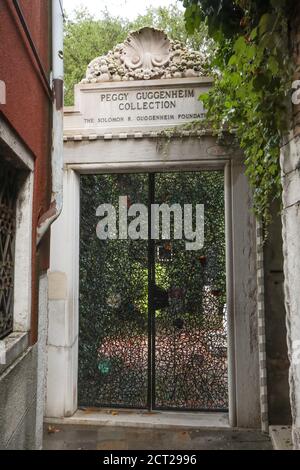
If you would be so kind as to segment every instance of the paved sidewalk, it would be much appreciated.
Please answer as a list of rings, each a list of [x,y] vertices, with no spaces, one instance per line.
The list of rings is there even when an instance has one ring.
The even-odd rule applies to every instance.
[[[173,427],[169,429],[158,430],[160,429],[125,427],[103,426],[45,424],[44,433],[44,449],[47,450],[271,450],[272,446],[269,437],[262,434],[258,431],[248,430],[201,430],[193,428],[179,428]]]

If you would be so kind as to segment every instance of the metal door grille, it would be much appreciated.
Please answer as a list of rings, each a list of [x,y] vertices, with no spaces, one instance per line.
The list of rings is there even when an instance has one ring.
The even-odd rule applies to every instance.
[[[80,239],[80,316],[78,390],[78,401],[81,406],[140,408],[147,408],[148,352],[147,289],[146,285],[148,269],[147,240],[99,240],[96,236],[95,228],[100,219],[96,215],[96,209],[100,204],[109,203],[117,207],[119,196],[128,195],[128,205],[138,202],[147,204],[147,175],[98,175],[98,176],[81,176],[81,216]]]
[[[14,260],[15,222],[15,210],[17,193],[16,182],[16,171],[9,165],[1,160],[0,167],[0,339],[8,335],[13,330],[13,290],[14,284],[13,280]]]
[[[179,203],[182,208],[187,204],[204,204],[204,246],[199,250],[186,250],[185,241],[175,239],[154,241],[149,263],[154,266],[152,281],[159,295],[158,304],[154,294],[152,341],[152,406],[156,409],[168,409],[218,411],[228,409],[227,361],[226,288],[225,261],[224,190],[224,172],[212,171],[203,172],[157,173],[153,179],[153,202],[160,204],[166,203],[170,206],[174,203]],[[163,292],[168,294],[163,300]]]
[[[227,348],[224,201],[224,172],[213,171],[205,172],[81,176],[80,298],[79,371],[79,405],[84,406],[193,410],[226,410],[228,406],[227,375]],[[205,243],[200,251],[186,251],[185,240],[112,240],[100,241],[96,236],[96,209],[102,202],[116,206],[120,195],[128,195],[129,206],[136,202],[148,205],[149,225],[151,225],[150,204],[198,204],[205,204]]]

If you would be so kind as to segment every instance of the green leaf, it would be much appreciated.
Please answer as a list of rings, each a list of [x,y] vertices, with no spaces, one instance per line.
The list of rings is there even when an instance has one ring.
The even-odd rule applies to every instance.
[[[219,74],[210,92],[202,97],[206,107],[208,121],[212,128],[220,135],[225,125],[227,131],[234,129],[240,146],[245,154],[246,173],[253,189],[254,211],[262,217],[265,223],[270,222],[270,201],[280,196],[280,171],[279,158],[280,138],[287,124],[283,118],[287,112],[285,105],[290,95],[290,84],[292,72],[292,64],[287,43],[288,20],[285,8],[287,4],[286,0],[247,1],[235,0],[184,0],[188,4],[200,4],[205,13],[209,34],[217,41],[218,48],[213,65]],[[233,3],[237,9],[233,16],[230,7]],[[240,24],[241,17],[248,20]],[[242,4],[240,17],[238,11]],[[259,17],[261,10],[265,13]]]
[[[261,18],[259,22],[258,29],[259,33],[261,36],[265,34],[266,32],[271,31],[275,21],[275,16],[271,14],[267,13],[261,17]]]
[[[254,60],[254,59],[256,56],[257,49],[256,45],[253,44],[245,48],[245,57],[250,60]]]
[[[231,66],[236,65],[237,63],[237,57],[235,54],[231,56],[228,62],[228,65]]]
[[[241,55],[245,50],[246,48],[246,44],[245,40],[243,36],[240,36],[236,41],[233,48],[237,55]]]
[[[278,62],[274,56],[270,56],[269,60],[268,58],[267,66],[269,70],[270,70],[273,75],[275,75],[277,74],[279,69],[279,65]]]
[[[254,38],[255,40],[258,34],[258,28],[256,27],[251,31],[250,35],[250,39],[254,40]]]

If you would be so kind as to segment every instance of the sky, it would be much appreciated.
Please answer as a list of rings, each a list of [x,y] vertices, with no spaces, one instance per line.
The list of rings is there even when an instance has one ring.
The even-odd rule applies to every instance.
[[[71,15],[73,10],[78,7],[82,6],[86,7],[89,11],[97,17],[101,17],[101,12],[106,6],[108,10],[112,15],[130,19],[130,20],[134,19],[137,15],[145,12],[147,8],[151,6],[155,8],[173,5],[181,6],[181,1],[173,0],[63,0],[64,9]]]

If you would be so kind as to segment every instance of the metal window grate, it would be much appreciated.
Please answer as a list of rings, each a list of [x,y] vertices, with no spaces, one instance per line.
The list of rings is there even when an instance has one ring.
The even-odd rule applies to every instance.
[[[14,249],[15,231],[16,221],[16,217],[15,213],[17,192],[17,185],[16,180],[17,172],[12,166],[6,163],[1,160],[0,167],[0,339],[8,335],[13,330],[13,295]]]

